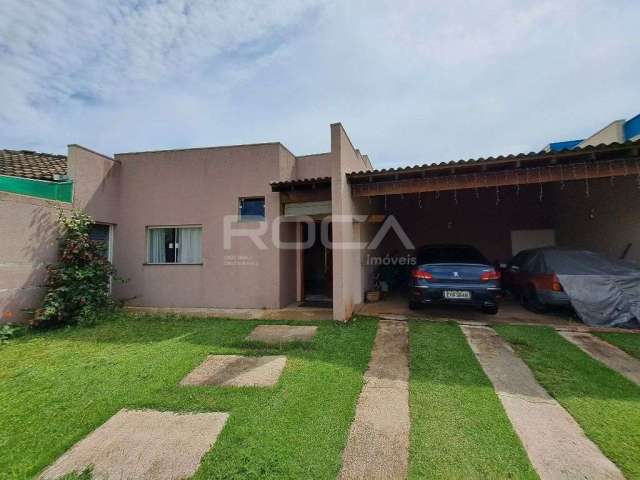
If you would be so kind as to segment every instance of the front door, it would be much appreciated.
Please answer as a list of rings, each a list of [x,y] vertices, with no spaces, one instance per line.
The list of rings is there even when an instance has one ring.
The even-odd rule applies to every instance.
[[[332,298],[333,290],[333,271],[332,252],[332,248],[323,247],[324,249],[325,262],[324,263],[325,285],[325,295],[330,299]],[[329,224],[329,241],[332,242],[332,226],[333,225]]]
[[[303,282],[303,295],[304,303],[310,305],[327,306],[331,306],[332,290],[332,251],[323,244],[319,234],[321,225],[318,221],[316,224],[316,236],[315,240],[311,246],[303,251],[303,266],[302,270]],[[308,224],[302,224],[303,228],[303,242],[307,242],[309,237]],[[329,226],[329,237],[331,240],[331,226]]]

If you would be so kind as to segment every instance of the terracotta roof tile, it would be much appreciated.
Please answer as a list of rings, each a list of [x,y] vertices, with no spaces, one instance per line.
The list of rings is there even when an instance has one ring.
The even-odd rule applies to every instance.
[[[4,175],[34,179],[45,180],[54,180],[54,175],[67,175],[67,157],[63,155],[57,155],[40,153],[24,150],[8,150],[0,149],[0,175]]]

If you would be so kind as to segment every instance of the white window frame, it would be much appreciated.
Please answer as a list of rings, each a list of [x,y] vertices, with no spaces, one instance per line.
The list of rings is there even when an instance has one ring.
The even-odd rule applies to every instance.
[[[201,262],[150,262],[150,231],[160,229],[173,229],[196,228],[200,228],[202,232],[202,239],[204,234],[204,229],[202,224],[187,224],[185,225],[159,225],[147,226],[145,233],[146,239],[145,260],[144,265],[203,265],[204,261],[203,252],[203,241],[201,241]]]

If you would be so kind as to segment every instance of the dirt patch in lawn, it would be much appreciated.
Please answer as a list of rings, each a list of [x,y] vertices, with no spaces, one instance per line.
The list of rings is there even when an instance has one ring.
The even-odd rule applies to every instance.
[[[271,344],[277,344],[291,342],[308,342],[312,341],[316,334],[318,326],[301,326],[279,325],[258,325],[246,338],[246,340],[266,343]]]
[[[225,413],[192,413],[184,414],[146,410],[142,411],[132,411],[123,409],[87,437],[79,442],[41,474],[41,479],[57,479],[73,472],[80,473],[88,468],[92,468],[93,477],[103,479],[131,480],[136,479],[174,480],[191,477],[196,471],[204,454],[208,452],[222,430],[229,415]]]
[[[273,356],[251,357],[232,355],[211,355],[183,379],[179,384],[185,386],[202,386],[213,385],[235,387],[246,387],[250,386],[261,387],[275,386],[286,364],[286,356]]]

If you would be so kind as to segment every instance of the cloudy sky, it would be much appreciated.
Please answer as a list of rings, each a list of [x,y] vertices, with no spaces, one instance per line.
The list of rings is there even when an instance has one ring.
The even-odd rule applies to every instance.
[[[341,121],[357,146],[370,155],[376,167],[411,164],[537,150],[550,141],[584,137],[614,119],[631,117],[640,111],[640,3],[634,0],[530,1],[338,1],[87,0],[0,0],[0,147],[64,153],[68,143],[78,143],[110,155],[126,151],[280,141],[298,155],[327,151],[330,147],[329,123]]]

